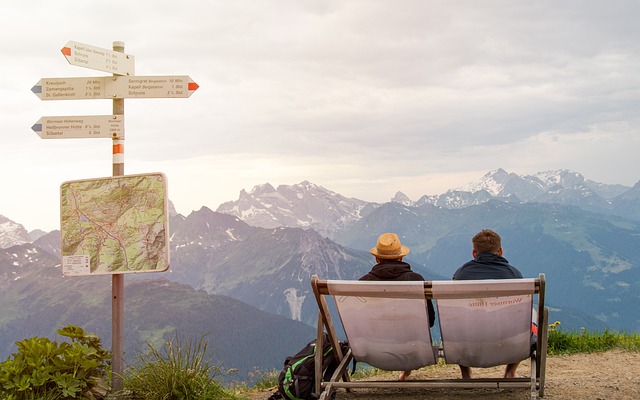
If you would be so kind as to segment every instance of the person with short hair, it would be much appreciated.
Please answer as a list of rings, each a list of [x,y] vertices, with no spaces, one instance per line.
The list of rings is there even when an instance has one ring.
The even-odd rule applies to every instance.
[[[503,256],[503,250],[500,236],[492,230],[488,229],[483,229],[472,238],[473,247],[472,252],[473,259],[466,263],[456,270],[453,276],[453,280],[472,280],[495,279],[510,279],[523,278],[521,272],[515,267],[511,265]],[[512,378],[516,377],[516,372],[519,362],[506,365],[504,376],[506,378]],[[471,368],[461,365],[459,365],[463,379],[471,379],[472,375]]]
[[[411,250],[407,247],[402,245],[398,236],[394,233],[384,233],[378,237],[376,247],[370,249],[370,253],[375,257],[376,263],[370,271],[359,279],[365,281],[424,281],[423,276],[413,271],[408,263],[403,261],[403,257],[407,255]],[[431,328],[433,327],[435,319],[435,312],[431,299],[427,303],[427,310]],[[399,380],[406,380],[412,372],[410,371],[404,371],[399,375]]]
[[[454,280],[496,279],[514,279],[523,277],[520,271],[509,263],[503,256],[503,250],[500,236],[492,230],[488,229],[484,229],[472,238],[473,247],[472,252],[473,259],[461,266],[453,275]]]

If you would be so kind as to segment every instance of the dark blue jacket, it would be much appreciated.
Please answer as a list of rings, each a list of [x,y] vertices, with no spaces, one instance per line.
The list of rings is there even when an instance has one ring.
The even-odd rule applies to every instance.
[[[453,280],[470,280],[493,279],[504,279],[521,278],[523,277],[520,271],[509,263],[505,258],[497,254],[491,253],[479,253],[474,259],[461,266],[453,275]]]

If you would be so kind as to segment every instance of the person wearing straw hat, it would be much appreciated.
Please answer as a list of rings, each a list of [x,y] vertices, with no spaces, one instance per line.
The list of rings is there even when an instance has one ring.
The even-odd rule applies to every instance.
[[[370,271],[359,279],[365,281],[424,281],[423,276],[413,271],[408,263],[403,262],[403,257],[410,253],[410,249],[401,244],[399,237],[394,233],[384,233],[377,238],[376,246],[369,251],[375,258],[376,263]],[[430,324],[432,328],[435,320],[435,312],[431,299],[427,303],[427,307]],[[404,371],[399,375],[399,380],[405,380],[411,373],[411,371]]]

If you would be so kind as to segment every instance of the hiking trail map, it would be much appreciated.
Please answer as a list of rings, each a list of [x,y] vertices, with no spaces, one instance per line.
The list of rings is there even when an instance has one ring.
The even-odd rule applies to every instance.
[[[168,223],[166,179],[162,173],[152,173],[64,182],[61,186],[61,235],[62,269],[65,276],[152,272],[162,272],[169,268],[168,243]]]

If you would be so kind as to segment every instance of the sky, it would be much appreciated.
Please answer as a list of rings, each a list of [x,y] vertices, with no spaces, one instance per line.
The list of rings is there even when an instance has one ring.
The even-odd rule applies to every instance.
[[[400,190],[413,200],[465,185],[498,168],[523,175],[566,168],[597,182],[633,186],[640,178],[638,154],[640,147],[640,3],[636,1],[391,0],[231,0],[44,1],[4,2],[0,16],[1,69],[4,80],[0,87],[0,113],[2,148],[0,163],[0,214],[30,229],[60,229],[60,185],[66,181],[112,176],[112,139],[42,139],[30,128],[43,116],[111,115],[113,104],[109,99],[41,101],[30,89],[42,78],[106,76],[110,74],[69,64],[60,51],[70,40],[110,50],[116,40],[124,43],[126,53],[135,56],[135,75],[187,75],[200,86],[188,99],[125,99],[125,174],[160,172],[166,174],[169,198],[183,216],[204,206],[213,209],[260,184],[289,185],[307,181],[349,197],[378,202],[388,201]]]

